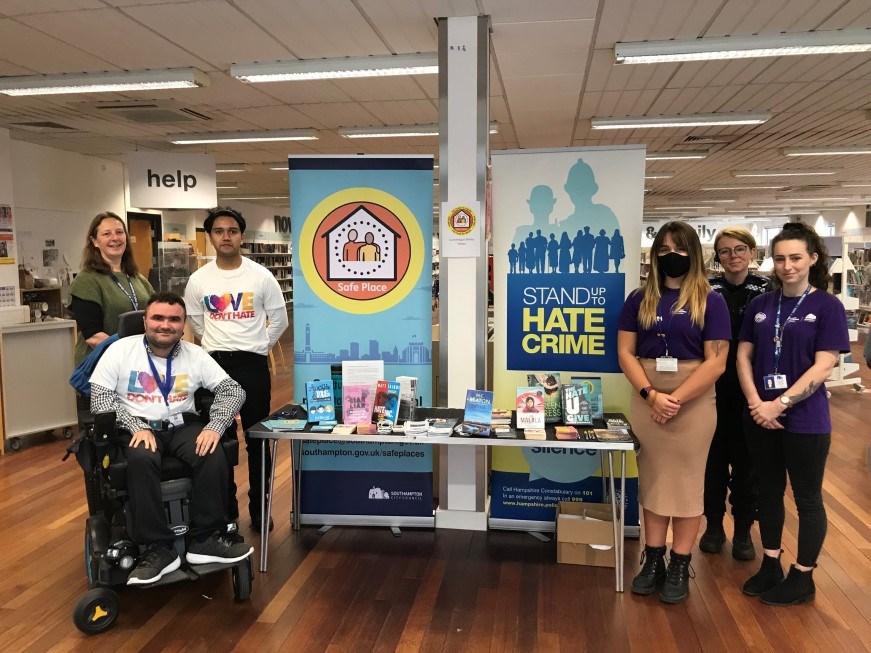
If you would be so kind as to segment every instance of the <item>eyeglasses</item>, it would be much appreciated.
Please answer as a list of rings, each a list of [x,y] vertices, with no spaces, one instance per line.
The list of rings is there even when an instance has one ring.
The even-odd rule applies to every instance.
[[[733,256],[742,256],[748,253],[750,249],[747,245],[740,245],[733,248],[722,248],[717,251],[717,255],[721,258],[725,258]]]

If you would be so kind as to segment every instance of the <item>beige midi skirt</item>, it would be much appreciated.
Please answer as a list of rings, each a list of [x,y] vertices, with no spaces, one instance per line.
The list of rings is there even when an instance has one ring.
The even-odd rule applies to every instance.
[[[641,445],[637,460],[639,479],[639,501],[643,508],[659,515],[677,517],[695,517],[703,514],[704,478],[707,458],[717,421],[714,384],[706,392],[682,405],[676,416],[661,425],[650,418],[650,406],[637,393],[633,393],[632,408],[632,427]],[[651,384],[657,391],[672,393],[702,362],[695,360],[679,361],[678,372],[657,372],[654,359],[639,359]]]

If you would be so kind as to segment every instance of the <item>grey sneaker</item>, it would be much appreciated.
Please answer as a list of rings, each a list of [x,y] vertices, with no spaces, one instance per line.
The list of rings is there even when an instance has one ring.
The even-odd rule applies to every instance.
[[[254,548],[237,537],[230,537],[222,533],[216,533],[208,539],[202,542],[191,541],[186,552],[186,559],[189,564],[203,564],[215,562],[220,563],[233,563],[244,559],[253,553]]]
[[[139,562],[129,575],[126,585],[145,585],[157,582],[165,575],[179,568],[181,563],[179,556],[172,550],[158,546],[151,546],[146,549]]]

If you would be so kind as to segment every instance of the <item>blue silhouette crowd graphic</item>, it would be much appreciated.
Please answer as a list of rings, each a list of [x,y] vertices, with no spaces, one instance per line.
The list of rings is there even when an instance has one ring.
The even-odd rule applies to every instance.
[[[624,240],[620,232],[618,219],[607,205],[594,203],[592,198],[599,191],[593,170],[582,158],[570,168],[564,189],[574,206],[573,214],[551,224],[551,216],[556,200],[552,189],[546,185],[538,185],[532,188],[527,202],[534,223],[518,227],[508,253],[510,274],[576,273],[609,272],[613,263],[613,271],[618,272],[621,261],[625,258]]]

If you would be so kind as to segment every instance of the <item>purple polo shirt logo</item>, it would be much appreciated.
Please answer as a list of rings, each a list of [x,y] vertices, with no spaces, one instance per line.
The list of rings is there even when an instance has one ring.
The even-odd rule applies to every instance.
[[[755,323],[759,323],[763,322],[766,318],[766,314],[763,312],[758,312],[754,317]]]
[[[809,313],[804,317],[804,321],[813,323],[817,319],[815,315],[811,313]]]

